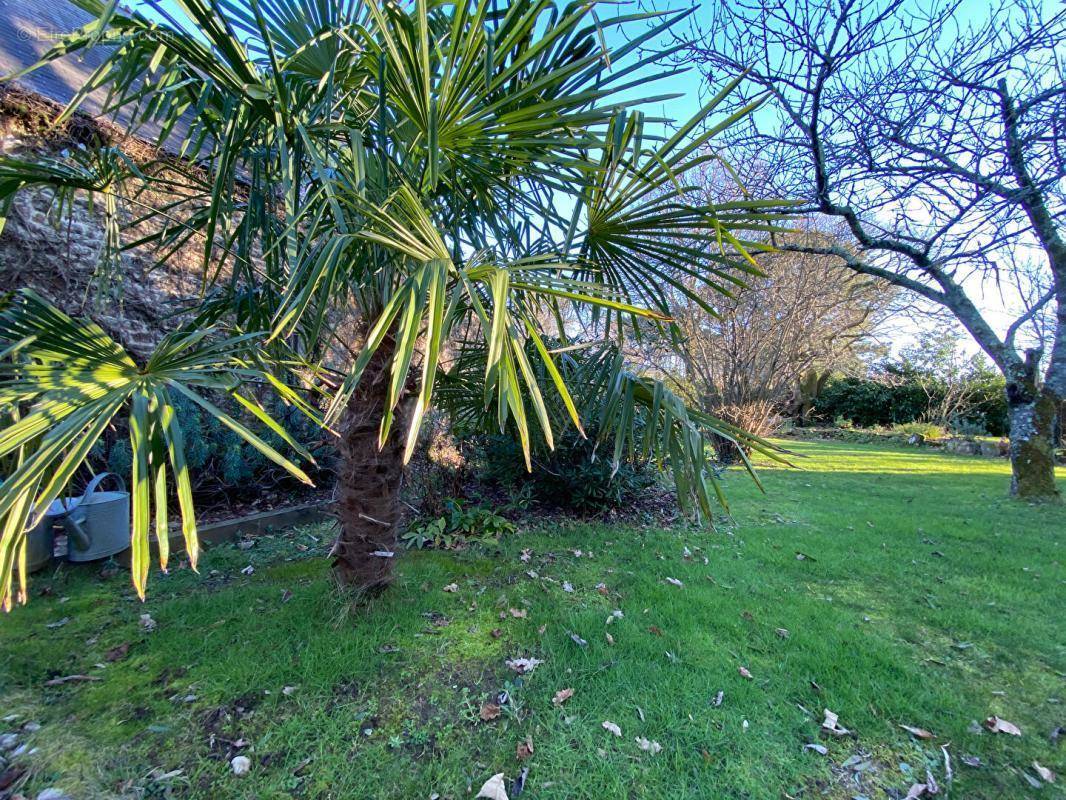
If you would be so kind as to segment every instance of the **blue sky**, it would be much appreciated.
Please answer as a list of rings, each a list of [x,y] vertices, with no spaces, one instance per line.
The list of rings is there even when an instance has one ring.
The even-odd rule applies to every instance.
[[[685,121],[698,111],[709,96],[703,77],[697,68],[663,81],[654,81],[658,70],[647,68],[643,71],[650,82],[632,91],[632,97],[677,93],[678,97],[666,102],[659,102],[645,108],[646,113]],[[1004,299],[997,288],[990,283],[983,285],[978,281],[968,283],[967,288],[981,307],[985,310],[996,328],[1004,330],[1014,315],[1010,298]],[[958,16],[965,22],[978,22],[987,16],[989,8],[988,0],[962,0]],[[691,7],[690,3],[683,0],[649,0],[643,7],[678,11]],[[616,14],[628,14],[640,9],[636,2],[624,2],[599,11],[602,20]],[[903,321],[896,332],[896,346],[908,344],[916,328],[913,322]],[[702,0],[695,13],[697,18],[707,15],[714,4],[733,0]],[[160,5],[180,18],[181,14],[173,0],[161,0]],[[612,44],[618,43],[625,34],[613,28],[608,37]],[[642,23],[635,23],[624,29],[632,35],[643,31]],[[1061,0],[1042,0],[1047,8],[1057,6]],[[144,9],[146,4],[133,0],[132,5]],[[683,22],[678,30],[685,30],[687,23]],[[923,4],[916,0],[916,7]]]

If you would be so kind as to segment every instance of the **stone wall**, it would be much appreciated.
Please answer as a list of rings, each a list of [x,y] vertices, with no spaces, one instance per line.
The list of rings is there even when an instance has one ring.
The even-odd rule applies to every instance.
[[[121,267],[108,279],[102,270],[105,235],[104,217],[100,201],[80,192],[70,207],[57,214],[51,189],[24,189],[16,195],[0,237],[0,290],[7,291],[28,287],[37,291],[71,315],[92,318],[136,355],[146,355],[164,334],[175,326],[174,313],[194,300],[200,289],[202,251],[190,244],[159,268],[154,252],[141,250],[124,253]],[[51,125],[60,106],[34,94],[10,87],[0,90],[0,154],[19,157],[56,153],[96,139],[118,146],[136,162],[165,170],[165,157],[142,141],[126,137],[115,127],[80,114],[61,128]],[[137,204],[120,202],[120,217],[126,224],[141,213]],[[138,196],[138,203],[162,204],[167,197]],[[148,230],[143,226],[124,231],[124,238],[142,235]]]

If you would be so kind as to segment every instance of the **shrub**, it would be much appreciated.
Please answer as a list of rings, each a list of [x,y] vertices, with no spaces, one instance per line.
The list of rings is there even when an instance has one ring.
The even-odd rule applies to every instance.
[[[940,426],[932,423],[924,422],[910,422],[906,423],[898,423],[892,427],[892,432],[907,436],[917,435],[929,440],[937,440],[943,438],[947,435],[947,431]]]
[[[939,399],[935,385],[923,387],[914,378],[898,372],[889,371],[880,378],[837,377],[829,381],[818,396],[812,418],[824,423],[844,418],[861,428],[887,427],[927,419]],[[951,425],[953,429],[973,435],[972,431],[986,432],[994,436],[1004,436],[1009,431],[1003,377],[983,374],[978,376],[968,388],[969,398],[965,409],[953,417]]]
[[[270,462],[258,451],[212,416],[205,414],[194,402],[177,395],[174,399],[175,414],[184,435],[186,460],[193,480],[193,489],[198,495],[222,499],[261,493],[266,487],[294,487],[299,485],[286,471]],[[298,440],[311,450],[321,469],[330,467],[335,457],[334,447],[322,440],[322,431],[297,410],[273,399],[265,405],[269,413]],[[131,450],[126,429],[116,427],[114,432],[97,443],[92,455],[108,470],[128,479],[131,467]],[[256,424],[243,410],[219,398],[211,399],[232,416],[252,427]],[[268,432],[261,437],[275,448],[283,452],[288,448],[274,433]]]
[[[532,473],[527,471],[519,445],[511,437],[493,436],[482,440],[479,456],[479,477],[483,482],[503,488],[507,493],[543,506],[586,514],[630,507],[655,483],[656,473],[652,466],[641,460],[623,460],[615,472],[609,453],[603,453],[604,447],[597,448],[595,431],[588,431],[588,439],[582,439],[572,429],[558,436],[555,450],[548,455],[535,460]]]
[[[431,547],[439,549],[452,549],[468,544],[491,545],[496,543],[501,535],[513,533],[515,529],[513,523],[489,509],[479,506],[464,508],[462,501],[452,498],[446,502],[448,512],[443,516],[417,519],[400,538],[407,547],[413,549]]]

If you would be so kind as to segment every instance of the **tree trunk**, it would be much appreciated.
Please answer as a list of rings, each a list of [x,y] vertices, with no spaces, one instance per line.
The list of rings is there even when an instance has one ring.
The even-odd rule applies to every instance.
[[[1062,498],[1055,481],[1055,425],[1058,408],[1055,396],[1046,388],[1038,387],[1036,378],[1039,355],[1038,351],[1030,351],[1027,355],[1023,372],[1014,380],[1008,379],[1006,389],[1010,429],[1009,434],[1012,471],[1011,494],[1021,499],[1057,503]]]
[[[340,531],[332,551],[334,575],[341,585],[372,593],[381,592],[391,581],[392,568],[398,540],[399,494],[404,473],[402,432],[406,427],[409,399],[401,400],[391,434],[382,448],[378,447],[379,427],[386,399],[394,346],[391,341],[385,340],[371,359],[356,390],[352,395],[340,424],[340,470],[338,476],[338,512]]]

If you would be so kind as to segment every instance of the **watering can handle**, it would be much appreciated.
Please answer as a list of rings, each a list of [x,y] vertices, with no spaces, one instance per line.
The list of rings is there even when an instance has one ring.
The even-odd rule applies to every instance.
[[[119,485],[119,491],[125,491],[126,487],[124,482],[120,476],[114,473],[106,472],[102,472],[93,477],[86,486],[82,496],[83,499],[94,493],[100,484],[106,479],[110,477],[114,479]]]

